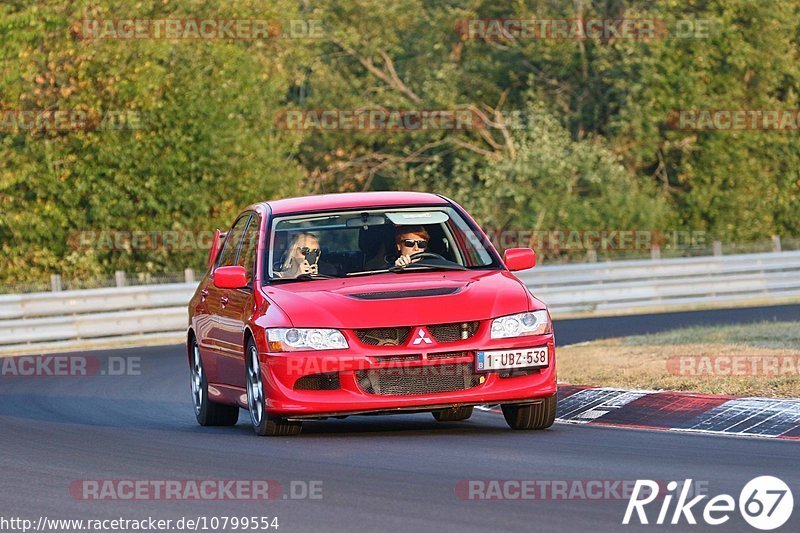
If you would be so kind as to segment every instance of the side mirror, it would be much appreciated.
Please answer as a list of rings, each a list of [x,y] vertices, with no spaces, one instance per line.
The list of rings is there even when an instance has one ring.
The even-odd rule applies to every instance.
[[[505,250],[503,259],[506,266],[510,271],[517,271],[529,269],[534,267],[536,263],[536,256],[534,251],[530,248],[510,248]]]
[[[215,287],[223,289],[239,289],[247,286],[247,273],[245,268],[241,266],[227,266],[223,267],[220,267],[215,270],[213,276],[213,282]]]

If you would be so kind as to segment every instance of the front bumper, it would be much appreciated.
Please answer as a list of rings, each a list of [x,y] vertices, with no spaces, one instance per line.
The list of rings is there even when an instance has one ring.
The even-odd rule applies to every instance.
[[[343,350],[267,353],[260,353],[262,378],[267,390],[267,410],[274,415],[301,418],[380,412],[424,410],[466,405],[520,403],[556,394],[556,362],[553,334],[491,340],[486,322],[471,339],[423,346],[404,345],[394,346],[369,346],[360,342],[351,331],[345,332],[350,348]],[[478,372],[474,370],[475,351],[483,350],[527,348],[548,345],[550,357],[549,366],[508,376],[508,372]],[[410,388],[400,395],[366,385],[365,376],[372,376],[387,372],[395,386],[403,380],[426,380],[417,392],[415,382],[409,381]],[[468,384],[461,390],[425,392],[426,385],[436,382],[436,376],[452,380],[451,370],[460,372],[471,368],[471,375],[466,376]],[[336,376],[338,388],[330,390],[300,390],[295,386],[300,378],[320,374]]]

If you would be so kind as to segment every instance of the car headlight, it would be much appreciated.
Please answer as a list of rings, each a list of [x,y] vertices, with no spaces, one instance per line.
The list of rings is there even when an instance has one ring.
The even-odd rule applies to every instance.
[[[492,321],[491,330],[491,339],[519,337],[529,335],[537,335],[550,333],[552,329],[548,314],[546,310],[540,310],[538,311],[528,312],[497,318]]]
[[[349,346],[343,334],[336,329],[302,328],[271,328],[266,330],[269,349],[274,352],[287,351],[318,350],[327,350],[348,348]]]

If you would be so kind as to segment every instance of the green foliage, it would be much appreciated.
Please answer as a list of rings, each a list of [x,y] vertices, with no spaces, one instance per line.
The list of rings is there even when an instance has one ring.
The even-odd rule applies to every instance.
[[[199,0],[165,0],[161,2],[38,0],[4,2],[0,8],[0,110],[80,110],[95,116],[116,112],[133,113],[136,122],[124,128],[80,131],[0,131],[0,284],[40,280],[53,273],[86,278],[107,275],[115,270],[158,272],[202,266],[206,250],[77,250],[71,236],[82,230],[184,230],[199,232],[229,225],[238,210],[255,201],[304,193],[410,188],[445,193],[460,203],[488,227],[527,229],[702,229],[725,241],[763,240],[774,234],[800,237],[800,145],[797,132],[695,132],[670,129],[668,116],[676,109],[798,109],[800,1],[751,3],[745,0],[575,1],[525,0],[511,3],[348,0],[213,3]],[[657,18],[673,29],[678,21],[708,20],[712,31],[706,37],[608,40],[467,40],[457,30],[460,21],[478,18],[579,18]],[[321,20],[322,38],[245,40],[81,40],[82,19],[250,19]],[[483,127],[464,131],[289,131],[275,127],[277,114],[286,109],[365,109],[470,109],[483,119]]]
[[[0,281],[27,281],[55,271],[70,276],[91,276],[118,270],[161,271],[201,265],[208,250],[77,250],[71,236],[82,230],[175,230],[198,231],[227,226],[238,211],[254,201],[293,194],[303,171],[287,160],[292,146],[289,140],[276,137],[269,127],[290,82],[279,74],[292,53],[273,43],[122,40],[79,40],[76,35],[82,18],[108,18],[132,8],[123,2],[99,10],[67,2],[49,2],[45,5],[9,8],[0,17],[4,38],[0,109],[80,109],[103,116],[118,111],[133,113],[134,120],[120,128],[82,131],[13,131],[0,133],[0,185],[2,252],[7,261],[0,269]],[[203,8],[196,2],[172,3],[168,10],[158,7],[138,11],[137,18],[232,16]],[[278,17],[279,5],[272,14],[257,10],[236,17]]]
[[[430,187],[470,206],[472,214],[486,227],[498,230],[528,228],[546,229],[611,230],[622,228],[644,230],[668,227],[671,222],[667,196],[658,194],[650,184],[638,182],[620,163],[600,139],[575,141],[557,119],[541,104],[528,106],[525,123],[513,131],[514,157],[503,157],[489,164],[457,161],[449,179],[445,179],[440,165],[431,165],[410,178],[411,187]]]

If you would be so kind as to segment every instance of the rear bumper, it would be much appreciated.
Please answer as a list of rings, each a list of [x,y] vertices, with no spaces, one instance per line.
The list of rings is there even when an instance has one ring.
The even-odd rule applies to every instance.
[[[322,352],[260,353],[262,377],[267,390],[267,410],[275,415],[298,418],[381,412],[425,410],[456,406],[498,403],[523,403],[556,394],[556,361],[554,340],[551,334],[510,339],[496,340],[487,339],[488,335],[479,335],[470,340],[444,344],[422,351],[405,346],[379,347],[352,346],[346,350]],[[548,345],[550,357],[549,365],[526,375],[502,377],[500,372],[471,372],[471,376],[481,376],[462,390],[397,394],[377,393],[364,386],[365,375],[372,371],[387,371],[402,373],[402,379],[419,379],[420,373],[445,376],[454,368],[463,368],[473,365],[476,351],[480,350],[533,347]],[[334,390],[298,390],[295,386],[298,378],[321,373],[337,376],[339,386]],[[387,361],[388,356],[420,356],[414,361]],[[455,356],[441,358],[444,353]]]

